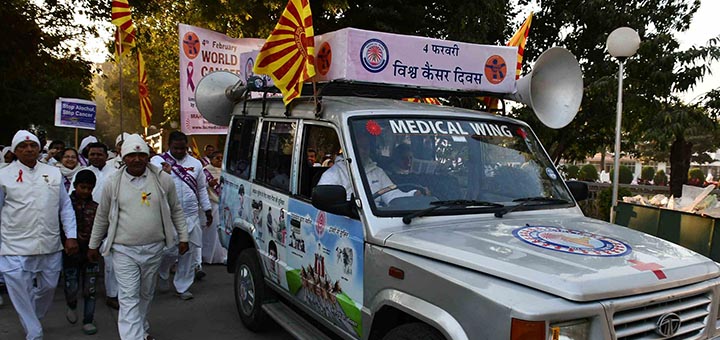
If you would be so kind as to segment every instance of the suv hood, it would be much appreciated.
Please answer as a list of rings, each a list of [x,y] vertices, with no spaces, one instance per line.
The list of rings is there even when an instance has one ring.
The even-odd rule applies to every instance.
[[[681,286],[713,278],[719,276],[719,267],[713,261],[692,251],[655,237],[620,226],[584,217],[522,215],[462,223],[410,226],[389,235],[384,243],[388,247],[435,259],[521,284],[574,301],[588,301],[613,298]]]

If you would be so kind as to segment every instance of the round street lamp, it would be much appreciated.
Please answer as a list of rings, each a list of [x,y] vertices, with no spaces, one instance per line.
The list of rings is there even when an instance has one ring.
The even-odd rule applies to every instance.
[[[618,99],[617,103],[614,160],[612,199],[612,206],[610,210],[610,222],[615,223],[615,210],[617,206],[617,202],[619,178],[619,167],[621,128],[623,76],[625,59],[634,55],[637,51],[641,41],[637,32],[631,28],[627,27],[622,27],[614,30],[608,37],[606,45],[610,55],[616,58],[619,64],[618,79]]]

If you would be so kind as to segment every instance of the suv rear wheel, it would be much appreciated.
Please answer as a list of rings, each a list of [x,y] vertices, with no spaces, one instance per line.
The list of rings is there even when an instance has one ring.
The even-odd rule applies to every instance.
[[[445,340],[445,337],[436,329],[424,323],[418,322],[414,322],[401,325],[393,329],[384,336],[382,340],[414,340],[418,339],[429,340]]]
[[[258,258],[257,250],[253,248],[249,248],[242,251],[241,252],[236,263],[234,282],[235,297],[236,305],[239,315],[244,325],[249,329],[256,332],[264,329],[268,327],[269,318],[262,308],[263,303],[267,300],[267,296],[269,292],[264,282]]]

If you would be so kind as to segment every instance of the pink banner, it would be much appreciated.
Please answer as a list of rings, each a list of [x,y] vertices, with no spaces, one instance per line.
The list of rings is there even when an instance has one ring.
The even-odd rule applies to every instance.
[[[179,24],[180,107],[180,125],[183,132],[189,135],[227,134],[227,127],[214,125],[206,121],[196,109],[194,89],[202,77],[211,72],[218,70],[225,70],[241,75],[242,68],[239,57],[241,53],[261,48],[265,41],[264,39],[253,39],[247,38],[241,39],[231,38],[223,34],[209,30],[183,24]]]

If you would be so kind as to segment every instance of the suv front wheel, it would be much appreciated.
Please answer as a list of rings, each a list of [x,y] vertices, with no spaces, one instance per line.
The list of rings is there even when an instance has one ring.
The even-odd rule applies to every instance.
[[[239,315],[244,325],[252,331],[256,332],[267,328],[269,318],[266,313],[262,310],[262,305],[267,299],[268,291],[264,283],[257,252],[255,248],[249,248],[242,251],[241,252],[236,263],[234,282],[235,297],[236,305]]]
[[[412,340],[416,339],[433,340],[445,340],[445,337],[436,329],[424,323],[418,322],[414,322],[412,323],[407,323],[394,328],[383,337],[383,340]]]

